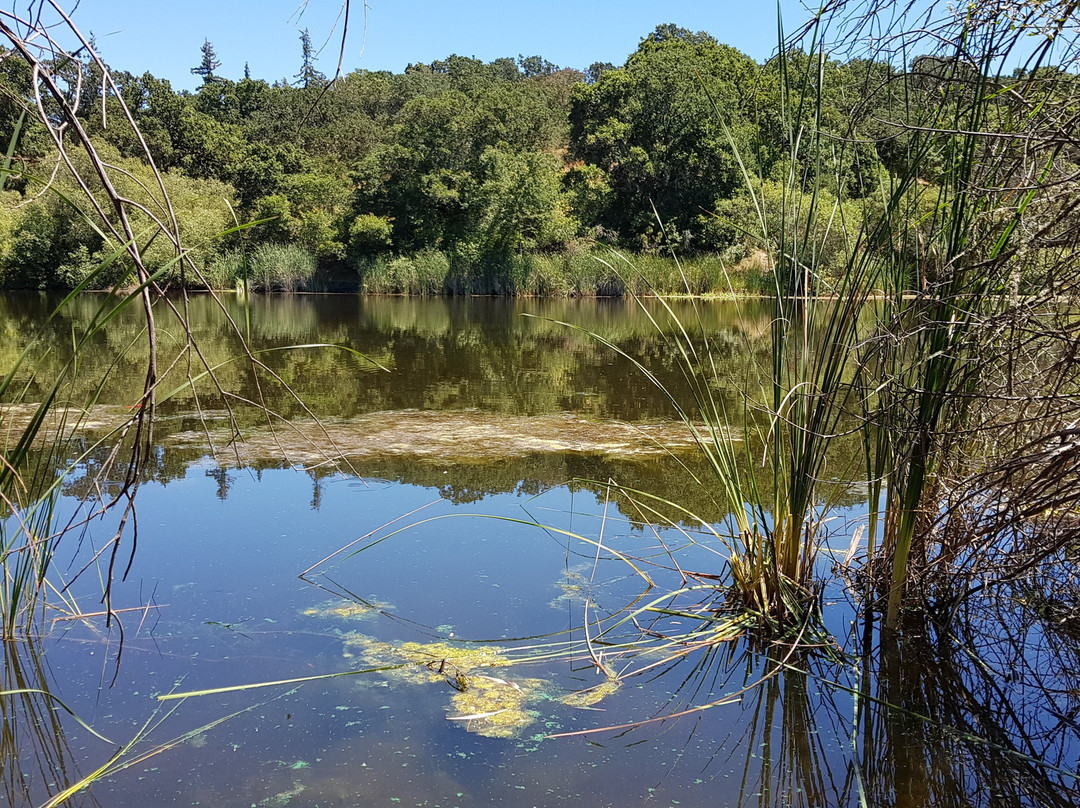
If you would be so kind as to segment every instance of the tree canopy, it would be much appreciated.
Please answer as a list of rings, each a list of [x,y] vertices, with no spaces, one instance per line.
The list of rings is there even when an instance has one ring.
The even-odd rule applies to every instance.
[[[101,82],[85,82],[79,109],[89,133],[124,159],[142,155],[141,145],[129,128],[102,124],[130,109],[156,164],[177,182],[211,181],[240,220],[265,222],[243,237],[247,244],[300,244],[325,266],[350,273],[358,260],[436,250],[458,257],[558,251],[599,241],[646,252],[673,247],[688,255],[755,250],[753,196],[795,172],[807,187],[818,182],[838,204],[871,204],[882,176],[903,172],[914,130],[901,122],[936,113],[945,80],[958,88],[963,80],[926,58],[912,60],[910,87],[903,99],[893,88],[903,71],[887,64],[791,51],[763,65],[705,33],[665,23],[644,37],[621,66],[595,62],[583,71],[560,67],[538,55],[484,61],[455,54],[427,63],[410,63],[402,73],[355,71],[328,85],[306,30],[300,32],[299,72],[290,80],[224,79],[212,42],[204,41],[194,73],[204,80],[195,92],[179,91],[154,75],[111,71],[118,90],[101,95]],[[51,147],[31,123],[16,125],[31,99],[30,77],[16,60],[0,59],[0,122],[5,132],[19,132],[13,160],[27,170],[8,179],[0,220],[0,284],[65,285],[60,269],[98,250],[94,235],[65,220],[52,205],[25,202],[39,192],[30,177],[50,175]],[[234,250],[236,236],[220,241],[218,252]]]

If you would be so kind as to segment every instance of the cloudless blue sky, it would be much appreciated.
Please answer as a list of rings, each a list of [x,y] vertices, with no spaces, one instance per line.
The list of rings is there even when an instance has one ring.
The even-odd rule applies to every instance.
[[[365,33],[363,3],[354,0],[344,68],[401,72],[410,62],[429,62],[455,53],[488,61],[502,56],[539,55],[561,66],[582,68],[601,60],[620,65],[657,24],[671,22],[692,30],[705,30],[760,61],[772,54],[777,42],[777,5],[767,0],[609,0],[599,2],[556,0],[533,2],[519,0],[369,0]],[[253,77],[271,81],[296,75],[300,61],[299,29],[309,27],[316,48],[328,41],[316,65],[329,75],[337,64],[340,30],[334,26],[341,7],[339,0],[310,0],[298,17],[299,0],[82,0],[72,17],[84,34],[93,33],[103,57],[112,67],[169,79],[176,89],[193,89],[200,81],[188,71],[199,62],[202,42],[210,39],[222,64],[220,75],[240,79],[247,60]],[[798,0],[782,0],[786,29],[793,29],[809,15]]]

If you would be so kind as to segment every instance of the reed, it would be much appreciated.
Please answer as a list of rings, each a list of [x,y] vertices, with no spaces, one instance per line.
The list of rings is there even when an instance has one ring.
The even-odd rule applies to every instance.
[[[303,246],[293,244],[275,244],[269,243],[258,246],[251,257],[247,287],[249,291],[276,292],[293,292],[310,290],[318,268],[316,256]]]
[[[362,291],[377,294],[394,294],[418,296],[427,296],[443,294],[450,274],[450,261],[443,253],[432,250],[409,256],[392,257],[382,256],[363,260],[358,268]]]
[[[1065,102],[1058,69],[1046,67],[1056,48],[1060,66],[1076,59],[1075,42],[1041,41],[1012,79],[1005,68],[1034,29],[1059,26],[1042,10],[1024,16],[1010,30],[977,13],[934,18],[934,52],[897,79],[905,101],[903,127],[906,172],[890,178],[874,238],[866,244],[885,298],[873,307],[876,324],[872,336],[858,346],[859,363],[869,370],[859,378],[867,475],[870,482],[868,567],[886,612],[885,626],[899,628],[904,609],[925,610],[935,601],[946,604],[945,617],[966,595],[976,566],[984,573],[990,543],[1014,545],[1018,523],[990,538],[971,528],[957,502],[980,500],[983,514],[997,510],[1004,491],[994,470],[1013,461],[1017,434],[1055,434],[1068,422],[1060,381],[1047,378],[1040,356],[1061,357],[1073,328],[1060,319],[1066,301],[1052,290],[1076,287],[1077,264],[1045,239],[1056,205],[1079,198],[1067,152],[1077,139],[1063,128],[1053,104]],[[925,30],[902,34],[903,47],[929,44]],[[1042,530],[1043,551],[1052,553],[1065,536]],[[992,573],[1005,579],[1013,575],[1004,564]],[[1075,378],[1075,367],[1059,365],[1064,377]]]

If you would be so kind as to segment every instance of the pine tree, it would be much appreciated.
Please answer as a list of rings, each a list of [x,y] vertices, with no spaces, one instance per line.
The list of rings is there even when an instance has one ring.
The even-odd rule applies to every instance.
[[[309,31],[305,28],[299,33],[302,46],[302,64],[300,72],[295,77],[300,86],[306,88],[310,86],[325,83],[327,77],[313,66],[317,57],[312,46]]]
[[[202,57],[201,64],[197,67],[191,68],[190,72],[195,75],[201,76],[204,84],[217,81],[218,77],[213,74],[221,65],[221,61],[217,57],[212,44],[207,38],[201,48]]]

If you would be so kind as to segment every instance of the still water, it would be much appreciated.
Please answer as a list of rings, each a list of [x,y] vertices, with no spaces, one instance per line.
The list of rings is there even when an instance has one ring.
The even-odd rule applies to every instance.
[[[183,384],[186,366],[174,367],[158,425],[156,452],[137,500],[138,536],[125,535],[120,567],[134,548],[129,574],[111,596],[120,624],[90,614],[102,611],[100,583],[115,522],[91,521],[63,539],[40,637],[5,645],[4,689],[27,691],[4,698],[0,786],[10,806],[35,806],[106,764],[109,769],[68,804],[92,806],[541,806],[571,803],[601,806],[1071,805],[1076,803],[1077,723],[1066,707],[1079,691],[1075,640],[1009,600],[982,604],[967,617],[963,637],[911,630],[901,641],[868,641],[842,584],[827,586],[825,613],[835,646],[831,652],[756,654],[721,615],[722,595],[684,590],[683,570],[723,573],[724,551],[686,516],[644,518],[643,502],[676,503],[710,523],[723,521],[702,468],[668,400],[627,357],[639,361],[681,399],[679,365],[647,316],[629,302],[363,299],[345,296],[260,298],[227,304],[232,323],[205,297],[190,301],[192,330],[216,376]],[[138,399],[143,335],[134,312],[97,333],[68,392],[72,404],[94,399],[85,412],[86,445]],[[679,316],[699,319],[722,368],[716,393],[735,414],[767,363],[768,310],[754,304],[683,305]],[[46,324],[52,298],[10,295],[0,300],[0,371],[12,367],[29,334],[41,336],[37,375],[20,378],[33,402],[101,301],[89,298]],[[831,534],[846,549],[861,495],[857,482],[839,481],[845,487]],[[65,483],[61,511],[72,514],[105,450],[89,448],[86,463]],[[333,346],[266,351],[258,371],[240,360],[239,330],[256,351],[317,343]],[[839,443],[835,468],[858,468],[858,446]],[[162,313],[163,356],[184,334]],[[661,498],[649,501],[607,487],[608,479]],[[96,737],[48,696],[46,690],[109,742]],[[217,690],[172,701],[159,696]],[[101,366],[113,369],[100,391]]]

